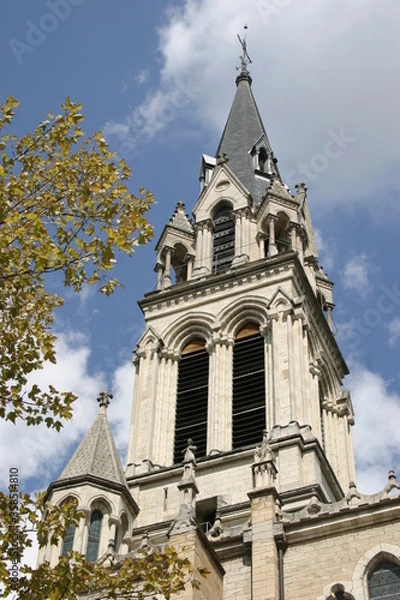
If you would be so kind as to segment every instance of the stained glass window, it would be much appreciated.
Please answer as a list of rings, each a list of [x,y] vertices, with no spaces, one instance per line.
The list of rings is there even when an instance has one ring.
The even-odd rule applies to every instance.
[[[368,582],[369,594],[370,600],[398,600],[400,597],[400,566],[390,561],[382,561],[371,574]]]
[[[86,560],[93,562],[97,560],[98,556],[100,539],[101,525],[103,516],[101,512],[97,510],[92,513],[90,520],[89,532],[88,543],[86,553]]]
[[[62,556],[66,556],[73,549],[73,545],[75,532],[76,527],[74,525],[70,525],[67,530],[63,541],[62,554]]]

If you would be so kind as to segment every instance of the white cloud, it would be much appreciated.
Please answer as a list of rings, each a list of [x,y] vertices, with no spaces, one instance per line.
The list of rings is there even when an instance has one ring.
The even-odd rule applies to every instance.
[[[134,370],[133,363],[129,361],[117,368],[113,376],[112,388],[114,397],[108,413],[111,428],[113,433],[114,439],[125,468],[125,459],[130,429],[130,423],[133,394]]]
[[[200,123],[203,131],[209,126],[216,136],[221,132],[234,92],[234,66],[239,64],[240,47],[235,34],[242,33],[244,23],[248,24],[248,51],[253,60],[251,69],[256,97],[277,156],[282,158],[282,173],[296,172],[304,181],[304,171],[312,172],[307,182],[315,195],[326,200],[320,207],[332,201],[349,203],[367,198],[375,199],[374,192],[400,185],[398,173],[393,167],[400,159],[397,130],[393,125],[399,120],[397,97],[399,92],[398,63],[399,42],[397,24],[400,17],[400,4],[395,0],[386,0],[384,9],[373,0],[339,0],[333,4],[328,0],[300,0],[284,3],[273,0],[238,0],[233,4],[228,0],[204,0],[200,2],[187,0],[184,4],[169,10],[165,24],[159,31],[160,72],[158,87],[149,90],[146,99],[130,113],[122,123],[113,123],[113,129],[120,139],[134,145],[161,132],[171,125],[186,132],[191,125],[194,132]],[[334,136],[353,140],[336,143],[334,154],[326,145],[332,139],[332,131]],[[381,195],[383,203],[391,194]]]
[[[371,288],[371,285],[369,277],[370,261],[366,255],[362,254],[354,257],[348,261],[344,267],[342,274],[342,281],[345,288],[356,291],[359,295],[363,296],[367,295]]]
[[[97,412],[96,398],[105,385],[101,375],[91,376],[86,369],[90,352],[87,340],[80,333],[59,334],[56,346],[57,354],[57,365],[47,363],[44,369],[36,372],[31,379],[45,390],[50,383],[61,391],[72,391],[80,397],[74,404],[74,418],[64,426],[61,432],[52,431],[44,426],[27,427],[22,422],[14,425],[9,422],[0,421],[0,476],[2,485],[7,485],[8,469],[13,466],[19,468],[21,491],[26,491],[27,480],[33,478],[42,480],[45,487],[61,470],[66,454],[77,442],[91,424]]]
[[[400,455],[399,451],[400,443],[400,431],[398,425],[400,421],[400,395],[389,391],[385,382],[380,375],[369,370],[360,363],[355,363],[352,367],[352,372],[348,379],[348,384],[351,390],[355,413],[355,425],[353,429],[353,436],[356,460],[358,489],[364,493],[376,493],[385,487],[389,470],[394,469],[400,477]]]
[[[68,458],[94,421],[98,411],[96,399],[101,391],[105,389],[106,383],[104,374],[100,372],[91,374],[88,369],[88,361],[90,353],[88,341],[84,336],[75,332],[58,334],[57,347],[57,365],[47,364],[43,370],[36,372],[32,379],[45,389],[51,383],[60,391],[64,390],[73,391],[79,398],[74,404],[74,418],[65,424],[61,432],[52,431],[44,426],[26,427],[22,422],[15,425],[0,420],[0,478],[2,490],[7,488],[9,468],[15,467],[19,469],[21,491],[27,491],[34,481],[36,486],[45,488],[50,482],[58,477],[65,465]],[[108,412],[110,424],[115,434],[116,444],[124,460],[128,436],[132,394],[133,368],[131,362],[115,368],[113,377],[112,390],[114,398]]]
[[[141,69],[138,74],[134,77],[134,81],[138,84],[141,85],[145,83],[149,78],[149,71],[145,69]]]
[[[336,246],[336,242],[330,237],[328,241],[321,233],[319,229],[314,228],[314,233],[319,256],[320,258],[320,263],[322,263],[324,271],[328,273],[334,268],[335,264],[335,258],[337,254]]]
[[[393,346],[394,345],[396,344],[400,337],[400,318],[398,317],[394,319],[387,325],[387,327],[389,331],[389,344]]]

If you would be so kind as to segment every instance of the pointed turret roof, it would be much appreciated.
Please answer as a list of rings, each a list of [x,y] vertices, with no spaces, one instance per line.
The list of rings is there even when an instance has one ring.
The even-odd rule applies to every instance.
[[[252,80],[245,66],[242,66],[242,71],[236,79],[237,89],[233,102],[217,151],[216,155],[221,157],[225,155],[228,160],[228,166],[245,186],[252,195],[256,203],[261,200],[269,183],[265,178],[257,174],[253,155],[260,147],[264,148],[266,154],[267,166],[265,174],[274,173],[280,178],[270,143],[259,112],[251,87]]]
[[[169,222],[169,225],[175,228],[188,233],[193,233],[193,227],[185,212],[185,205],[180,199],[176,205],[175,210]]]
[[[106,410],[110,396],[107,392],[103,392],[99,398],[100,408],[99,413],[91,427],[79,445],[59,478],[59,481],[72,478],[86,476],[90,476],[103,479],[126,486],[126,481],[120,458],[118,454],[108,421]]]

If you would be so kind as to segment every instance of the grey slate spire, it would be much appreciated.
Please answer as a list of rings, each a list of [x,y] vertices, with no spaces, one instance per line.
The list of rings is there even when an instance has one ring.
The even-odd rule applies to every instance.
[[[260,202],[270,182],[270,177],[274,175],[280,178],[271,146],[253,95],[251,87],[252,80],[247,69],[247,65],[242,62],[241,72],[236,79],[237,91],[217,150],[216,157],[225,155],[228,161],[228,166],[244,185],[251,194],[256,203]]]
[[[99,414],[74,453],[67,465],[59,477],[59,481],[67,479],[85,476],[91,476],[97,478],[105,479],[126,486],[126,480],[122,466],[109,425],[106,410],[111,396],[106,392],[102,392],[98,400],[100,405]]]

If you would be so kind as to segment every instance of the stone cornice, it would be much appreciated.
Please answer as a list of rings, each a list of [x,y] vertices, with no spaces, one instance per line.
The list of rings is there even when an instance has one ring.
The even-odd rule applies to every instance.
[[[46,500],[48,500],[55,491],[61,489],[67,489],[72,491],[75,488],[81,485],[85,485],[90,484],[102,490],[110,491],[111,490],[121,495],[136,516],[139,512],[139,507],[126,486],[110,480],[91,475],[80,475],[82,476],[73,477],[55,481],[50,484],[46,492]]]
[[[330,512],[325,512],[312,514],[289,522],[282,521],[289,543],[300,543],[304,541],[309,542],[314,539],[318,539],[330,536],[333,534],[345,534],[350,531],[354,532],[360,529],[369,529],[375,526],[382,527],[400,519],[400,497],[395,498],[389,497],[384,500],[369,504],[361,504],[357,506],[335,509],[335,505],[330,505]]]

